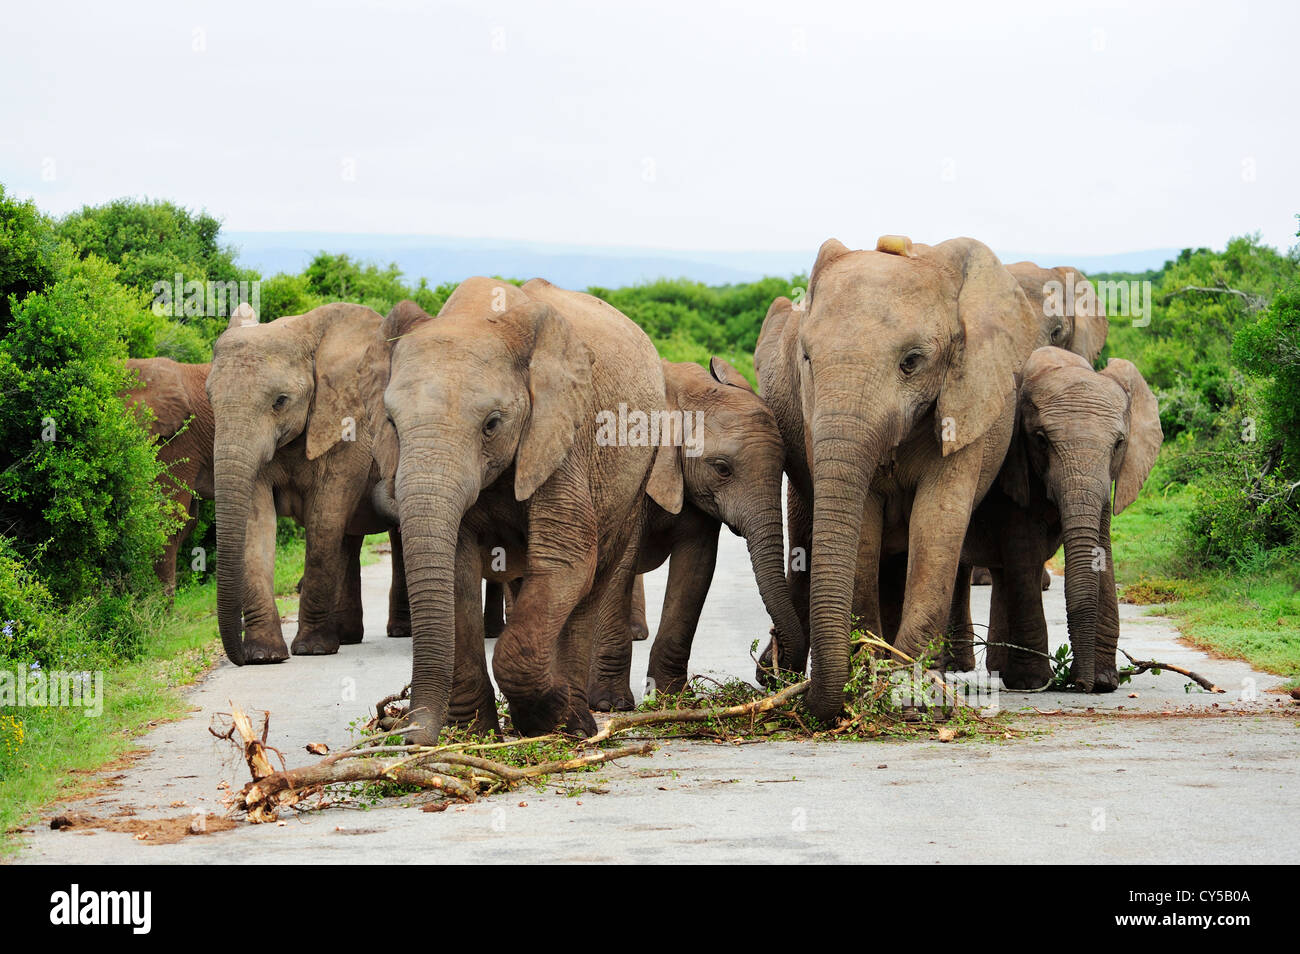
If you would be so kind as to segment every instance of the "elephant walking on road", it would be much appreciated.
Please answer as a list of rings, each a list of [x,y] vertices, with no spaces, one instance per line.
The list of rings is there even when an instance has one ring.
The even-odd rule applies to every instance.
[[[927,656],[933,639],[947,630],[962,541],[972,512],[994,480],[1011,437],[1015,403],[1015,376],[1035,344],[1040,326],[1018,283],[985,245],[964,237],[929,247],[888,235],[871,251],[852,251],[833,238],[822,245],[811,275],[805,312],[778,298],[765,322],[755,359],[763,394],[775,411],[791,457],[790,543],[810,560],[807,585],[813,670],[807,701],[812,714],[828,720],[840,713],[849,672],[851,616],[858,616],[865,628],[881,633],[880,571],[886,558],[906,553],[905,586],[897,627],[896,647],[914,658]]]
[[[1036,349],[1024,366],[1018,402],[1017,427],[997,481],[973,514],[962,557],[989,566],[993,581],[986,667],[1012,689],[1039,689],[1051,680],[1047,630],[1038,580],[1041,562],[1064,544],[1067,623],[1073,654],[1072,681],[1085,691],[1108,692],[1118,688],[1116,653],[1119,623],[1110,538],[1110,516],[1121,512],[1137,497],[1163,442],[1156,399],[1133,363],[1114,358],[1098,373],[1086,359],[1055,347]]]
[[[399,303],[385,320],[379,336],[392,351],[388,377],[380,382],[387,419],[376,455],[403,529],[414,638],[409,739],[431,744],[448,719],[494,729],[497,714],[484,654],[482,578],[518,582],[512,608],[493,652],[493,672],[508,701],[515,728],[526,734],[542,734],[561,726],[581,735],[595,730],[586,695],[597,615],[607,590],[621,591],[633,577],[644,493],[673,514],[681,509],[682,484],[671,454],[661,454],[639,433],[606,425],[664,409],[664,381],[659,359],[647,335],[618,310],[591,296],[559,289],[537,278],[519,288],[498,279],[472,278],[462,282],[433,319],[412,302]]]
[[[782,641],[795,655],[806,641],[785,580],[781,495],[784,449],[772,411],[755,393],[745,378],[725,360],[713,357],[708,371],[693,363],[663,362],[668,410],[696,422],[695,447],[661,447],[660,454],[672,456],[683,475],[684,503],[679,514],[670,514],[650,500],[636,570],[644,574],[669,561],[669,574],[658,631],[650,655],[648,678],[657,691],[678,692],[685,688],[691,646],[714,572],[720,528],[724,525],[746,539],[761,597]],[[609,625],[598,635],[601,648],[588,692],[589,701],[596,710],[631,709],[634,703],[629,684],[635,597],[630,591],[619,598],[633,608],[632,618],[609,616]]]
[[[243,305],[216,343],[206,389],[215,417],[214,461],[218,554],[218,622],[226,654],[235,664],[276,662],[288,658],[274,597],[275,524],[277,515],[290,516],[306,527],[306,566],[302,581],[298,631],[291,648],[295,655],[329,654],[362,638],[360,551],[365,534],[390,530],[393,523],[373,510],[370,491],[377,478],[372,459],[371,415],[362,400],[358,383],[366,364],[380,352],[374,346],[382,316],[360,304],[336,303],[263,324]],[[394,584],[390,594],[389,636],[409,634],[400,535],[393,533]]]

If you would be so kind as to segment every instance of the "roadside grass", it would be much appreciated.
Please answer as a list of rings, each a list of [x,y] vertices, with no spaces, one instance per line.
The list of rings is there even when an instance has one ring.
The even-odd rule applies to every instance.
[[[1112,522],[1112,540],[1116,577],[1124,601],[1137,604],[1160,604],[1158,612],[1176,620],[1184,637],[1206,651],[1245,660],[1259,668],[1287,677],[1289,686],[1300,685],[1300,569],[1292,560],[1265,557],[1242,568],[1207,569],[1195,567],[1184,557],[1181,545],[1184,529],[1196,499],[1196,491],[1176,484],[1164,490],[1149,485],[1135,503]]]
[[[80,707],[12,707],[0,715],[0,755],[0,858],[18,849],[17,832],[32,826],[41,808],[55,801],[76,797],[103,785],[96,773],[133,750],[135,740],[154,725],[184,717],[189,710],[180,690],[191,684],[218,660],[222,652],[216,628],[216,581],[211,575],[205,581],[180,585],[170,609],[161,595],[142,600],[139,611],[156,617],[141,657],[112,667],[104,673],[101,716],[92,719]],[[282,616],[297,611],[296,585],[303,572],[305,553],[301,536],[283,536],[277,546],[276,579],[277,605]],[[370,538],[362,554],[363,565],[379,560],[372,548],[385,535]],[[15,741],[12,725],[21,724],[21,741]],[[5,743],[13,738],[15,743],[7,750]]]

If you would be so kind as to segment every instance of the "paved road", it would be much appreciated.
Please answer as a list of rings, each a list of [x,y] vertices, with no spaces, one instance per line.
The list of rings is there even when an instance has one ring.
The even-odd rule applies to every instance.
[[[1288,699],[1265,692],[1281,681],[1238,662],[1215,660],[1178,643],[1169,622],[1124,606],[1122,645],[1139,658],[1152,657],[1202,672],[1230,691],[1225,695],[1187,694],[1182,677],[1144,675],[1113,696],[1000,693],[1003,708],[1064,710],[1063,716],[1025,720],[1046,731],[1016,742],[767,743],[739,746],[695,742],[668,744],[650,758],[631,759],[604,772],[609,794],[574,797],[530,790],[430,815],[405,806],[327,812],[153,846],[126,833],[34,831],[16,860],[38,862],[200,863],[377,861],[522,862],[538,861],[723,862],[1292,862],[1300,845],[1300,732]],[[409,675],[409,643],[384,637],[387,562],[364,568],[367,639],[334,657],[296,658],[280,666],[237,669],[224,661],[190,692],[193,716],[156,729],[141,741],[147,752],[98,796],[67,808],[107,817],[130,809],[140,817],[181,816],[197,807],[220,811],[224,781],[239,788],[248,777],[229,747],[206,732],[213,714],[238,705],[273,711],[270,740],[295,763],[308,742],[347,743],[349,722],[365,716],[369,703],[401,687]],[[696,643],[694,671],[749,677],[749,643],[768,630],[742,541],[724,533],[716,577]],[[1061,580],[1045,595],[1054,646],[1066,638]],[[662,569],[646,583],[653,632],[666,574]],[[1145,711],[1151,718],[1089,718],[1086,707]],[[635,655],[634,681],[644,675],[649,643],[639,643]],[[988,588],[977,588],[975,619],[987,617]]]

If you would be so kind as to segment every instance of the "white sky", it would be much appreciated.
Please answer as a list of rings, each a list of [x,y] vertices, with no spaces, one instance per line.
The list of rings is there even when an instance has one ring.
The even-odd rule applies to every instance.
[[[1275,246],[1293,245],[1300,202],[1300,104],[1295,61],[1300,5],[1292,2],[1205,5],[1004,3],[996,14],[981,3],[652,2],[320,3],[290,11],[270,2],[42,3],[9,4],[0,23],[0,183],[54,214],[127,194],[167,198],[217,214],[230,229],[410,233],[693,249],[814,249],[829,234],[859,246],[888,231],[931,242],[966,233],[997,247],[1082,254],[1223,243],[1231,235],[1258,230]]]

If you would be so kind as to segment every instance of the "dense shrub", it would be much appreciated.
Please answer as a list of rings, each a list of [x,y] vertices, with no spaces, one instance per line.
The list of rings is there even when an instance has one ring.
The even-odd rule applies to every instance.
[[[71,601],[103,587],[122,588],[148,584],[152,563],[177,520],[154,480],[160,470],[149,436],[117,396],[129,379],[124,363],[128,345],[151,319],[138,293],[115,282],[115,268],[95,257],[70,262],[64,274],[44,290],[15,303],[10,327],[0,343],[0,529],[36,564],[54,595]]]
[[[7,330],[11,317],[11,299],[20,300],[30,293],[40,290],[53,281],[62,260],[71,254],[71,248],[62,246],[50,221],[38,211],[32,202],[18,202],[6,196],[4,188],[0,183],[0,335]]]

